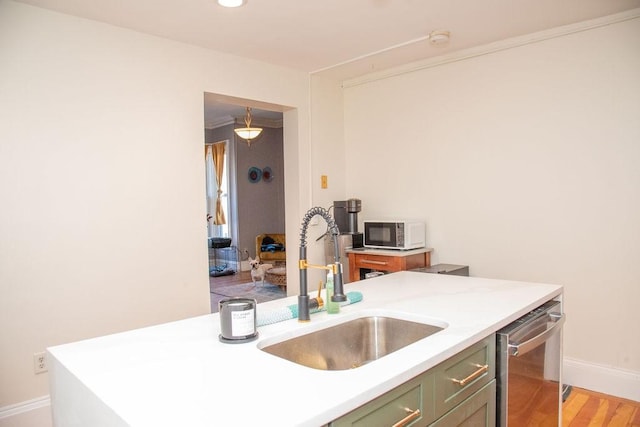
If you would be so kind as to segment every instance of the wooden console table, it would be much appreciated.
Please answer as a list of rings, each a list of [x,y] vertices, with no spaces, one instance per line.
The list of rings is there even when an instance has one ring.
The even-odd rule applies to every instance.
[[[394,272],[423,267],[430,267],[430,258],[431,248],[424,248],[404,251],[394,250],[372,249],[359,248],[346,250],[349,260],[349,281],[352,282],[360,280],[361,269],[373,270],[387,272]]]

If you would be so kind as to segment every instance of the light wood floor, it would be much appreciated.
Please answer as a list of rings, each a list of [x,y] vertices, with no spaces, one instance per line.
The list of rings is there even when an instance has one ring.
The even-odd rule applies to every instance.
[[[563,427],[640,427],[640,402],[623,399],[574,387],[569,397],[563,404]]]
[[[569,396],[563,405],[563,427],[640,427],[640,403],[574,387]],[[236,273],[229,276],[211,277],[210,282],[213,287],[247,283],[251,280],[250,271]]]

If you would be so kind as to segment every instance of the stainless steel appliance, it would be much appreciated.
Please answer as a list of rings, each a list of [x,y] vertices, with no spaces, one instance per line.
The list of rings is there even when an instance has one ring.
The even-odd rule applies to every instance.
[[[349,262],[346,250],[354,248],[358,248],[362,247],[362,241],[363,237],[362,233],[356,233],[352,234],[341,234],[337,236],[338,240],[338,246],[340,254],[340,261],[342,265],[343,277],[343,283],[348,283],[350,275]],[[334,259],[334,250],[333,235],[328,234],[324,236],[325,256],[327,264],[332,263]]]
[[[353,198],[344,201],[333,201],[333,216],[340,232],[338,238],[339,258],[342,265],[343,276],[343,283],[349,283],[349,263],[346,250],[353,248],[358,248],[363,247],[363,233],[358,232],[358,214],[361,210],[361,200]],[[335,259],[334,256],[335,246],[333,242],[333,236],[328,233],[324,235],[325,257],[327,264],[333,263]]]
[[[562,349],[562,326],[565,320],[560,301],[549,301],[497,332],[497,348],[496,368],[498,382],[497,391],[497,425],[501,427],[531,425],[561,425],[562,386],[561,381]]]

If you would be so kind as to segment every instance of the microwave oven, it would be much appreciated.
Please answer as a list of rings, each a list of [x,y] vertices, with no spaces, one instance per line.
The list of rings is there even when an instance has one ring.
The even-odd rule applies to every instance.
[[[382,221],[364,220],[364,247],[374,248],[389,249],[407,250],[411,249],[422,248],[426,246],[425,228],[425,223],[414,221]]]

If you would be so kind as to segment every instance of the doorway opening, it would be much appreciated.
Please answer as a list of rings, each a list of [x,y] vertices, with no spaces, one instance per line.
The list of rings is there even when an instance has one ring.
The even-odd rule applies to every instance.
[[[205,131],[205,167],[207,179],[207,237],[209,257],[209,276],[212,313],[218,311],[218,301],[230,297],[252,297],[261,302],[286,296],[286,283],[280,282],[281,277],[272,274],[252,275],[249,259],[255,259],[260,249],[257,240],[258,236],[268,233],[285,235],[285,223],[283,106],[266,106],[255,101],[233,98],[205,92],[204,97]],[[235,127],[245,127],[244,118],[247,106],[252,108],[252,125],[264,128],[263,132],[249,144],[233,132]],[[264,272],[277,267],[286,272],[285,266],[265,261]],[[215,160],[215,152],[224,147],[224,155]],[[225,218],[220,219],[219,210]]]

